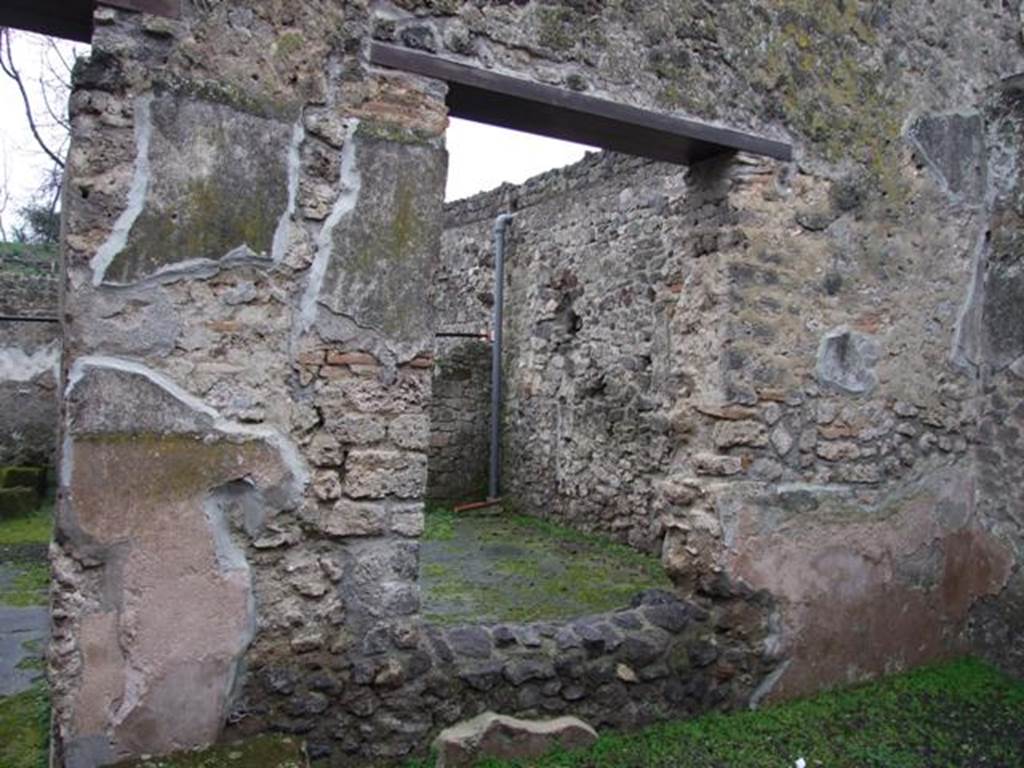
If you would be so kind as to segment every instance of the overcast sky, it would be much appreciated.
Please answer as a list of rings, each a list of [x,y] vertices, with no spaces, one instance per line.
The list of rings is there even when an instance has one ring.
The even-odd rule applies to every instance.
[[[20,93],[12,80],[0,72],[0,177],[0,186],[5,185],[12,199],[1,216],[9,236],[17,218],[16,210],[29,202],[33,194],[39,187],[50,164],[46,156],[32,137]],[[64,137],[62,131],[49,116],[42,97],[41,80],[46,78],[51,80],[63,67],[59,57],[47,46],[44,36],[15,31],[12,35],[12,53],[29,95],[40,132],[53,148],[59,147]],[[65,59],[72,63],[76,51],[83,54],[88,50],[87,46],[61,41],[55,41]],[[66,104],[52,104],[54,109],[66,111]]]
[[[594,148],[534,135],[452,118],[446,137],[446,142],[449,153],[449,163],[446,200],[455,200],[470,196],[478,192],[495,188],[505,182],[520,183],[544,171],[574,163]]]
[[[446,200],[460,199],[499,186],[504,182],[519,183],[546,170],[571,164],[581,159],[589,148],[565,142],[461,120],[453,119],[445,137],[450,158]],[[19,91],[10,79],[0,73],[0,107],[2,114],[0,125],[0,185],[4,180],[13,200],[1,216],[8,233],[17,219],[16,210],[28,202],[42,179],[49,162],[30,134]],[[61,134],[47,117],[40,93],[40,77],[45,68],[46,44],[41,36],[16,31],[12,51],[27,86],[44,135],[54,146],[60,144]],[[61,51],[68,60],[87,51],[87,46],[58,41]],[[51,63],[60,66],[51,53]]]

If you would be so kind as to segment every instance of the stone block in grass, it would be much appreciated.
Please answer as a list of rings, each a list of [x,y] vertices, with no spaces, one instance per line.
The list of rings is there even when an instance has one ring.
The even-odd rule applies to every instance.
[[[8,489],[19,488],[26,488],[33,489],[40,497],[45,490],[46,480],[46,469],[42,467],[20,466],[9,466],[0,468],[0,488]]]

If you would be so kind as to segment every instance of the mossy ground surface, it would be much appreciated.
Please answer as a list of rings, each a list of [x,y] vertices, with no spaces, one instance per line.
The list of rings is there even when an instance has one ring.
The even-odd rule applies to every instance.
[[[46,559],[47,547],[52,535],[52,503],[48,503],[28,517],[0,521],[0,605],[18,608],[46,605],[49,571]],[[49,757],[49,691],[45,682],[40,681],[27,690],[11,696],[0,697],[0,765],[4,768],[47,768]],[[19,669],[42,670],[41,640],[30,640],[23,644],[30,653],[17,664]]]
[[[689,721],[661,724],[629,734],[605,733],[590,751],[554,754],[528,764],[533,768],[789,768],[802,757],[809,768],[962,768],[986,766],[1005,768],[1024,766],[1024,683],[1010,679],[979,661],[966,659],[889,678],[878,682],[754,712],[709,715]],[[483,761],[480,768],[526,768],[524,763]],[[432,761],[408,762],[404,768],[428,768]]]
[[[47,501],[33,514],[22,517],[6,520],[0,520],[0,562],[12,559],[18,559],[11,549],[27,545],[36,547],[47,546],[52,536],[53,521],[51,501]]]
[[[450,509],[435,507],[428,510],[426,529],[421,545],[420,581],[424,615],[430,621],[441,623],[556,620],[603,612],[627,606],[632,596],[645,589],[671,587],[658,560],[606,539],[581,533],[546,521],[520,515],[453,513]]]
[[[294,737],[267,734],[255,737],[238,743],[223,745],[199,752],[181,753],[173,756],[132,761],[119,764],[118,768],[304,768],[308,765],[302,740]]]
[[[0,520],[0,605],[19,607],[46,604],[49,579],[49,569],[47,559],[47,548],[52,536],[53,524],[52,501],[47,501],[30,515],[13,519]]]
[[[41,683],[15,696],[0,697],[0,766],[7,768],[45,768],[48,764],[49,696],[46,685]]]

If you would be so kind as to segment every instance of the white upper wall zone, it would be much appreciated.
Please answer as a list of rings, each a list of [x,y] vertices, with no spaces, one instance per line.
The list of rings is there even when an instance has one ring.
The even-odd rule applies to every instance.
[[[596,148],[460,119],[452,117],[446,135],[446,144],[450,156],[445,201],[462,199],[499,186],[503,183],[519,184],[543,172],[575,163],[582,159],[588,151],[598,151]]]

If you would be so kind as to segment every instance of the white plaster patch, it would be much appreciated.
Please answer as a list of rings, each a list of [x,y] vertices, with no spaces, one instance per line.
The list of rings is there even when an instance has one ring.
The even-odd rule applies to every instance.
[[[287,163],[288,171],[288,197],[287,208],[280,218],[274,234],[271,255],[273,263],[281,263],[287,250],[291,227],[292,218],[296,209],[301,167],[300,148],[305,136],[301,116],[293,128],[291,144],[289,146]]]
[[[0,347],[0,382],[29,382],[41,374],[52,373],[55,378],[59,378],[60,344],[57,340],[28,354],[20,347]]]
[[[777,685],[779,681],[792,663],[792,659],[788,659],[775,668],[760,684],[750,696],[749,705],[749,709],[754,710],[758,709],[761,703],[772,691]]]
[[[269,426],[242,424],[226,418],[202,400],[188,392],[164,374],[135,361],[105,356],[86,356],[76,359],[70,369],[65,390],[65,398],[69,398],[89,369],[112,370],[140,376],[162,389],[187,407],[212,419],[214,428],[224,434],[265,440],[278,451],[291,477],[287,491],[290,496],[298,497],[310,481],[310,472],[295,445],[282,433]],[[72,442],[68,436],[70,432],[70,423],[65,428],[65,436],[61,466],[61,480],[65,487],[69,485],[73,466]]]
[[[147,94],[136,99],[134,125],[137,151],[133,178],[128,195],[127,206],[114,223],[110,236],[96,252],[90,262],[93,273],[92,281],[94,286],[99,286],[103,281],[107,270],[115,258],[125,247],[130,230],[143,209],[150,176],[149,150],[152,131],[151,116],[152,94]]]
[[[358,119],[352,119],[348,126],[347,133],[341,155],[341,167],[340,171],[341,191],[317,238],[316,253],[310,271],[308,283],[300,305],[299,328],[300,334],[308,331],[316,320],[317,304],[332,252],[332,239],[334,230],[344,216],[354,210],[361,188],[361,176],[358,170],[354,135],[359,123]]]

